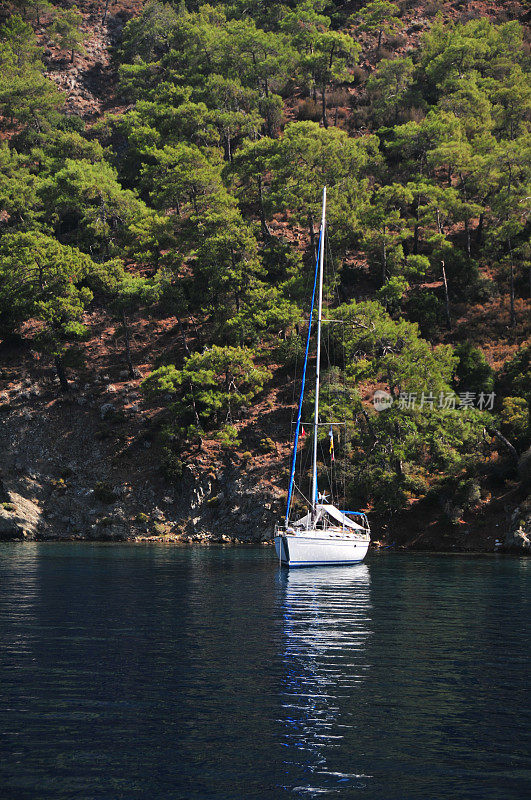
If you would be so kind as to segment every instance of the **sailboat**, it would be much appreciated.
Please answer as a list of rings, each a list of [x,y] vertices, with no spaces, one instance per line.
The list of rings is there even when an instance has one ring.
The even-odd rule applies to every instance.
[[[326,217],[326,187],[323,188],[322,216],[306,347],[292,456],[286,513],[283,523],[276,526],[274,539],[276,552],[281,564],[290,567],[319,565],[350,564],[362,561],[367,553],[370,541],[370,528],[366,513],[341,510],[326,501],[326,495],[319,492],[317,466],[319,416],[319,401],[324,262]],[[307,504],[307,514],[295,520],[290,520],[295,477],[298,444],[302,426],[301,420],[313,314],[317,289],[318,298],[316,375],[314,408],[311,501]],[[333,423],[323,423],[330,426],[331,452],[333,444]]]

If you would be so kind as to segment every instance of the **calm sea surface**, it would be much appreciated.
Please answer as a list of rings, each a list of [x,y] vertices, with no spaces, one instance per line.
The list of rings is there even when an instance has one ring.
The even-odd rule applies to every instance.
[[[509,800],[529,796],[530,713],[528,696],[530,561],[513,558],[372,554],[362,566],[280,571],[269,549],[205,548],[37,543],[0,545],[0,797],[4,800],[136,800],[276,800],[280,798],[362,798],[378,800]]]

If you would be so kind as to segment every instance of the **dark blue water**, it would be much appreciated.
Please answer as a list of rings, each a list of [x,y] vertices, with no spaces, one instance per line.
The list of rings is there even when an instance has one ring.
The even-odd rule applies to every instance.
[[[528,615],[530,561],[499,557],[450,557],[407,555],[371,555],[364,565],[280,572],[267,549],[34,544],[0,544],[0,796],[2,800],[97,799],[268,800],[323,797],[389,800],[521,799],[529,792]]]

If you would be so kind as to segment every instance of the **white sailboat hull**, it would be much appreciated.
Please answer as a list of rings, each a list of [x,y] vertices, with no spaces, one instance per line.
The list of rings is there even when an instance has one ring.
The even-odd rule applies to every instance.
[[[318,530],[308,530],[294,535],[279,534],[275,535],[275,546],[278,558],[282,564],[292,567],[303,566],[342,564],[348,564],[360,562],[365,558],[369,545],[369,539],[355,537],[351,535],[331,534]]]

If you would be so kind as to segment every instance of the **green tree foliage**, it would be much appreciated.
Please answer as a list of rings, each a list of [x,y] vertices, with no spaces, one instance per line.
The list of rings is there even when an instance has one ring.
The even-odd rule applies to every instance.
[[[15,8],[19,8],[24,19],[29,19],[39,27],[44,17],[49,17],[55,10],[53,5],[47,0],[18,0],[13,4]]]
[[[455,372],[458,386],[461,391],[470,391],[476,393],[484,392],[485,393],[492,391],[494,380],[493,371],[489,365],[482,351],[472,345],[469,341],[465,341],[458,344],[455,351],[459,360]]]
[[[301,55],[299,69],[309,88],[315,96],[317,86],[321,91],[321,120],[324,127],[328,126],[326,114],[326,92],[329,84],[350,81],[350,68],[356,64],[361,48],[351,37],[346,34],[330,30],[330,18],[320,13],[325,8],[325,3],[306,0],[298,4],[293,11],[285,15],[282,21],[282,29],[289,34],[295,47]]]
[[[43,52],[28,21],[73,56],[82,50],[81,13],[65,4],[51,12],[45,0],[20,0],[0,30],[0,317],[3,334],[31,331],[35,344],[53,356],[65,388],[63,355],[70,341],[81,336],[88,306],[117,320],[130,376],[135,374],[130,330],[135,318],[163,314],[174,317],[184,361],[155,370],[144,389],[174,408],[173,427],[214,432],[225,447],[238,443],[234,419],[269,379],[261,363],[292,365],[301,348],[319,229],[322,188],[328,186],[328,240],[337,268],[325,278],[330,318],[343,316],[347,364],[335,358],[343,342],[333,325],[329,332],[334,362],[326,377],[330,391],[323,393],[323,413],[344,417],[349,424],[336,452],[349,469],[350,498],[390,512],[438,487],[465,499],[476,495],[471,483],[485,455],[487,416],[474,409],[441,408],[427,401],[418,408],[422,394],[455,398],[455,391],[487,391],[493,381],[480,336],[490,315],[509,308],[512,340],[521,342],[529,280],[530,108],[529,66],[522,28],[515,20],[497,25],[486,17],[460,22],[439,15],[408,55],[381,59],[366,81],[358,67],[358,32],[370,32],[379,48],[401,25],[399,7],[384,0],[361,4],[345,26],[352,5],[318,2],[265,3],[253,0],[218,3],[148,1],[126,24],[116,57],[121,109],[88,126],[77,114],[61,112],[64,99],[46,75]],[[496,379],[498,426],[519,451],[525,441],[525,356],[521,351]],[[378,415],[364,399],[373,386],[387,386],[395,402]],[[484,312],[476,309],[478,349],[462,339],[470,303],[485,303]],[[180,456],[168,445],[166,470],[175,476],[183,470]],[[417,407],[401,407],[403,392],[417,394]],[[298,121],[301,101],[311,105],[311,121]],[[429,344],[433,341],[460,341],[456,349]],[[332,126],[327,107],[332,103],[339,110]],[[348,89],[356,74],[355,94]]]
[[[367,83],[367,90],[371,103],[371,111],[376,122],[397,124],[400,110],[407,101],[408,93],[413,82],[413,62],[411,58],[405,57],[391,60],[384,59],[380,63],[376,72],[372,74]]]
[[[4,216],[4,225],[11,229],[25,229],[34,227],[42,209],[38,194],[38,181],[32,172],[27,157],[19,154],[4,143],[0,148],[0,208]]]
[[[165,289],[166,278],[165,274],[158,274],[153,278],[148,278],[127,272],[118,258],[101,264],[95,265],[89,277],[89,282],[92,288],[105,296],[111,310],[120,320],[122,324],[122,333],[124,341],[124,354],[130,378],[137,376],[132,359],[130,342],[131,338],[128,318],[133,313],[151,308],[160,301]]]
[[[53,84],[44,74],[44,66],[42,62],[42,50],[38,45],[32,29],[18,16],[12,16],[0,29],[0,112],[3,124],[12,127],[16,125],[27,125],[38,130],[45,126],[62,103],[62,97]]]
[[[404,260],[404,253],[401,242],[409,235],[409,230],[404,212],[414,199],[409,187],[396,183],[378,188],[374,193],[370,202],[364,206],[360,213],[360,220],[363,230],[363,242],[368,252],[370,261],[381,275],[382,286],[394,271],[400,270]]]
[[[85,54],[85,50],[84,43],[85,35],[81,29],[82,16],[75,5],[65,10],[56,12],[54,21],[49,32],[53,43],[60,48],[70,52],[70,59],[73,64],[75,54]]]
[[[345,131],[335,128],[328,129],[320,128],[315,122],[298,122],[286,126],[283,138],[277,142],[269,166],[272,175],[270,202],[274,208],[291,210],[300,224],[308,226],[312,250],[316,249],[316,223],[319,218],[322,186],[329,186],[329,224],[332,235],[339,234],[338,238],[349,235],[355,226],[355,212],[366,189],[365,177],[378,161],[378,143],[375,137],[370,136],[355,140],[348,137]]]
[[[194,353],[186,359],[181,370],[172,365],[161,367],[144,380],[142,387],[147,396],[151,398],[171,396],[172,408],[182,426],[196,425],[207,428],[218,427],[237,418],[262,389],[270,374],[268,370],[255,364],[253,351],[247,348],[213,346],[202,353]]]
[[[377,510],[391,512],[405,506],[409,497],[423,497],[434,479],[445,480],[450,476],[464,475],[483,457],[485,416],[474,409],[460,409],[451,386],[453,372],[458,361],[450,346],[433,347],[419,336],[417,326],[401,319],[394,322],[376,301],[344,305],[336,311],[345,321],[345,330],[347,382],[356,387],[369,383],[383,385],[394,400],[389,409],[379,412],[364,409],[359,400],[350,403],[355,424],[348,427],[349,435],[341,454],[350,475],[349,490],[352,503],[373,503]],[[448,397],[450,409],[444,407]],[[338,416],[333,402],[331,410]]]
[[[105,162],[91,163],[87,161],[67,159],[63,168],[43,182],[40,190],[43,198],[47,198],[47,217],[61,238],[80,247],[104,260],[124,252],[140,259],[154,257],[163,240],[164,224],[132,191],[123,189],[117,179],[116,171]]]
[[[358,25],[360,30],[367,31],[378,35],[377,46],[378,51],[380,50],[383,36],[384,34],[388,35],[400,29],[402,24],[399,15],[399,7],[394,3],[387,0],[372,0],[366,4],[353,19]]]
[[[82,320],[83,313],[87,305],[92,299],[92,292],[82,283],[92,269],[91,259],[76,249],[59,244],[55,239],[38,232],[6,234],[0,241],[0,329],[7,331],[16,330],[22,322],[34,318],[43,323],[35,338],[35,344],[54,357],[58,375],[63,390],[67,390],[68,386],[62,360],[67,341],[84,335],[85,329]]]

